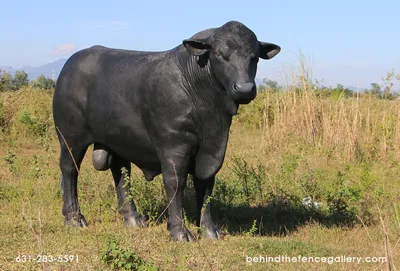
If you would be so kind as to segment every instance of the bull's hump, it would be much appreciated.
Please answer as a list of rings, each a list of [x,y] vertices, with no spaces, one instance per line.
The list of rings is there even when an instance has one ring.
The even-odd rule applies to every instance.
[[[216,28],[209,28],[211,29],[207,29],[199,32],[192,36],[193,39],[205,39],[209,37],[215,32]]]
[[[107,47],[99,45],[95,45],[89,48],[93,50],[107,49]]]

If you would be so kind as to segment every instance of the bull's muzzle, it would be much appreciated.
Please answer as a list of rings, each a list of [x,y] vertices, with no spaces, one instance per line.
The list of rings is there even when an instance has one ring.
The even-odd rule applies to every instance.
[[[233,86],[234,91],[238,94],[244,94],[246,95],[254,91],[256,91],[256,87],[254,83],[252,82],[237,81]]]
[[[255,98],[257,93],[256,88],[256,86],[254,82],[239,81],[235,82],[232,87],[233,93],[236,99],[234,99],[240,102],[238,103],[247,103],[254,99]]]

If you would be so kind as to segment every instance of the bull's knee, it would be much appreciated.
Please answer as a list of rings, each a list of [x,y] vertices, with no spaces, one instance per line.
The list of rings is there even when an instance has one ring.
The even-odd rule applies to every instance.
[[[93,153],[92,160],[93,165],[96,170],[103,171],[107,170],[110,168],[112,161],[112,154],[107,150],[103,148],[95,146]]]

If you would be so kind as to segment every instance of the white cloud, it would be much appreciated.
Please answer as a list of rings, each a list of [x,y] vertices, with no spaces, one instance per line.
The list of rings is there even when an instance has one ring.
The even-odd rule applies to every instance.
[[[77,48],[75,44],[63,44],[51,52],[51,55],[56,56],[68,56],[76,51]]]

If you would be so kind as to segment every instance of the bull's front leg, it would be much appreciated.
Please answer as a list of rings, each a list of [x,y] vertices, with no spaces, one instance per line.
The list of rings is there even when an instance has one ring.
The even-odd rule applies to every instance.
[[[188,171],[188,164],[189,160],[188,156],[174,155],[165,156],[165,160],[162,165],[162,170],[163,180],[168,200],[168,213],[169,215],[167,227],[170,232],[172,240],[183,241],[193,241],[194,237],[189,231],[184,224],[183,200],[184,188],[185,190]]]
[[[199,227],[203,237],[210,239],[216,239],[220,238],[220,232],[214,223],[212,219],[211,212],[211,196],[215,181],[215,175],[207,179],[200,179],[193,175],[193,179],[194,187],[196,192],[197,214],[196,224]]]

